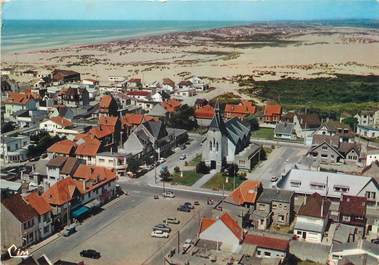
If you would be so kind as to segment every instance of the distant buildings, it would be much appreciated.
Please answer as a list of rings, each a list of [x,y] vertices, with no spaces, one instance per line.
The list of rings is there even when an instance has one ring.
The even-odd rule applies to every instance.
[[[76,81],[80,81],[80,73],[71,70],[67,70],[55,69],[52,73],[52,78],[53,82],[62,82],[64,83]]]

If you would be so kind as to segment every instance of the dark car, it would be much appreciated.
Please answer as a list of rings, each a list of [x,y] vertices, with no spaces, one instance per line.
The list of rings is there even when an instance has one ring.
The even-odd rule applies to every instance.
[[[190,209],[194,209],[194,206],[189,202],[185,202],[184,205],[185,206]]]
[[[372,238],[371,243],[378,244],[379,244],[379,239],[373,239]]]
[[[189,212],[192,210],[190,209],[185,205],[181,205],[176,209],[179,211],[185,212]]]
[[[91,249],[86,249],[88,250],[83,250],[80,252],[80,256],[88,258],[97,259],[99,259],[101,257],[100,253],[95,250]]]
[[[155,225],[152,229],[154,230],[152,231],[159,230],[165,232],[171,233],[169,232],[171,232],[171,228],[168,226],[164,224],[157,224],[159,225]]]

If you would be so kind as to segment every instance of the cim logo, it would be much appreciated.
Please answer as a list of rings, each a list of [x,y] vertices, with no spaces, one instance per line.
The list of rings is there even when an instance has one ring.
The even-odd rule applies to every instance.
[[[12,246],[8,248],[8,251],[9,257],[14,258],[25,258],[29,257],[29,252],[27,250],[23,250],[19,248],[15,245],[13,244]]]

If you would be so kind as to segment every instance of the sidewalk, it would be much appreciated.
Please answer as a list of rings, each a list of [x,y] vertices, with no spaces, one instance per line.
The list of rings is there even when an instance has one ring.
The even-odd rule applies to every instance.
[[[225,191],[224,193],[221,191],[213,191],[208,189],[200,188],[194,188],[189,186],[179,185],[173,185],[166,183],[165,185],[165,189],[167,189],[171,191],[179,191],[197,193],[206,195],[219,196],[228,196],[229,194],[229,192]],[[161,188],[163,187],[162,182],[158,182],[157,184],[153,183],[148,183],[148,186],[155,188]]]
[[[204,175],[199,179],[191,186],[194,188],[200,188],[209,180],[216,174],[216,170],[214,169],[210,171],[210,173]]]

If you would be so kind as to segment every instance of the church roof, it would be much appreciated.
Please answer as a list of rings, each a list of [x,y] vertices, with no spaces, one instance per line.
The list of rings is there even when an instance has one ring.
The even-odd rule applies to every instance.
[[[226,135],[227,133],[223,119],[221,114],[220,111],[219,103],[217,102],[216,101],[215,109],[215,113],[209,127],[209,129],[216,129],[220,131],[221,133]]]

